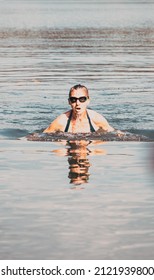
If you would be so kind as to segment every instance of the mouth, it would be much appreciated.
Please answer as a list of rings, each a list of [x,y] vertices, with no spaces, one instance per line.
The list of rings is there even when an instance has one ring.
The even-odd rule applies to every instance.
[[[75,109],[78,113],[81,109],[80,107],[76,107]]]

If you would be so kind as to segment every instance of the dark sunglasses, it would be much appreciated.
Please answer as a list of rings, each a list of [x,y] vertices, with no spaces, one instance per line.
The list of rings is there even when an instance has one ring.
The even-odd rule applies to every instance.
[[[76,103],[78,99],[81,103],[83,103],[89,98],[85,96],[82,96],[78,98],[74,97],[70,97],[69,100],[71,103]]]

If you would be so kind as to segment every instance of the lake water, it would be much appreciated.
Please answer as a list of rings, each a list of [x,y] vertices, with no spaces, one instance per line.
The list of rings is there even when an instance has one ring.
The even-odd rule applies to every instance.
[[[29,1],[19,0],[6,1],[0,0],[0,51],[1,55],[0,72],[0,91],[1,101],[0,116],[1,120],[0,137],[1,165],[0,204],[0,259],[154,259],[154,189],[153,180],[154,158],[153,154],[154,124],[153,102],[154,98],[154,1],[148,1],[58,1],[36,0]],[[87,140],[35,141],[27,141],[26,135],[36,132],[40,132],[58,115],[68,109],[67,99],[70,87],[78,83],[85,84],[89,89],[91,100],[91,108],[104,115],[113,127],[132,133],[149,137],[150,141],[117,141]]]

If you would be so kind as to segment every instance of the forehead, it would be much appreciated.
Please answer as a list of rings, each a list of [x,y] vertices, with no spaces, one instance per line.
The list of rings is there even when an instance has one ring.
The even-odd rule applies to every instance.
[[[75,89],[71,92],[71,96],[74,97],[76,97],[87,96],[87,92],[85,88],[78,88],[80,89]]]

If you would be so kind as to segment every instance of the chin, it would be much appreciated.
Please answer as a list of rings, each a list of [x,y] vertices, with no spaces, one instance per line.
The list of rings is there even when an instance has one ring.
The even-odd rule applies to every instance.
[[[76,114],[79,115],[82,113],[81,110],[79,111],[75,111]]]
[[[79,115],[83,113],[85,111],[81,109],[79,110],[75,110],[75,112],[78,116]]]

